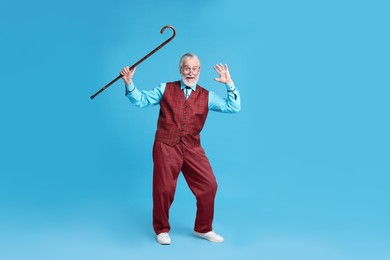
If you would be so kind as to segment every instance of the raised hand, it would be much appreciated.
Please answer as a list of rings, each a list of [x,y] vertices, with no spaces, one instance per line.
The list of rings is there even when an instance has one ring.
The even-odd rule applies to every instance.
[[[218,82],[227,84],[232,83],[232,81],[228,68],[227,64],[224,65],[220,63],[221,64],[216,64],[214,67],[215,71],[218,73],[220,77],[218,78],[214,78],[215,81],[219,81]]]
[[[136,67],[135,66],[133,70],[130,70],[128,66],[127,66],[123,68],[120,73],[125,84],[126,85],[130,85],[132,83],[132,79],[135,73],[136,69]]]

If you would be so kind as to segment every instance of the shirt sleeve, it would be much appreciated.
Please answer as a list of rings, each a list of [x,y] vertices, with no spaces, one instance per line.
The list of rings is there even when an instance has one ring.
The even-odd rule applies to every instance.
[[[156,87],[149,91],[142,91],[138,90],[134,84],[134,83],[129,84],[131,85],[126,86],[125,85],[126,91],[125,95],[129,98],[130,102],[134,105],[141,108],[151,106],[158,105],[161,100],[166,87],[166,83],[162,83],[160,84]]]
[[[233,82],[229,84],[225,84],[227,89],[227,97],[223,98],[219,96],[215,93],[211,91],[209,91],[209,110],[225,113],[236,113],[240,111],[241,110],[240,99],[240,94],[238,90],[235,86]]]

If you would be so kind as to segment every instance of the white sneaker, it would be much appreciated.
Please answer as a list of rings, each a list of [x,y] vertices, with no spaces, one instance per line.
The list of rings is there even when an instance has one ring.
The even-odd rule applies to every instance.
[[[161,233],[157,235],[157,242],[162,245],[170,245],[171,243],[171,239],[168,233]]]
[[[205,233],[201,233],[194,231],[194,234],[199,237],[209,240],[209,241],[219,243],[224,242],[224,238],[221,236],[217,234],[213,231],[212,231]]]

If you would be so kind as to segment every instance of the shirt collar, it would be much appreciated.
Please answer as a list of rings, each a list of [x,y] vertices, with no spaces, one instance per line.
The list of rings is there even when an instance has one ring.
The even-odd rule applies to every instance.
[[[186,87],[186,86],[182,80],[180,80],[180,86],[181,90],[185,89]],[[196,91],[196,84],[192,86],[189,87],[194,91]]]

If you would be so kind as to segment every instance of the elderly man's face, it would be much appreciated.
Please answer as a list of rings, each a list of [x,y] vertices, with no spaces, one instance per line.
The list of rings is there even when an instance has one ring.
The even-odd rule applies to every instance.
[[[200,72],[200,67],[199,62],[197,58],[187,58],[183,63],[182,67],[180,68],[180,72],[183,81],[186,86],[192,86],[197,84],[199,78]]]

